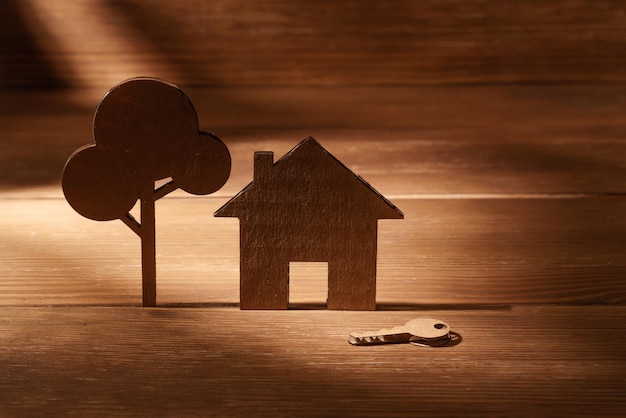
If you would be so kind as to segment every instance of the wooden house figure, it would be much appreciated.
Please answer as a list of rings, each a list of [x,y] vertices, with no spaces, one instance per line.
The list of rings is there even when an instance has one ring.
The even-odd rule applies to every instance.
[[[374,310],[376,306],[377,219],[403,219],[403,213],[390,202],[328,152],[314,138],[309,137],[296,146],[282,158],[274,163],[273,152],[263,151],[254,153],[254,180],[214,214],[219,217],[238,217],[240,222],[240,309],[287,309],[289,297],[289,262],[328,262],[328,309],[363,310]]]

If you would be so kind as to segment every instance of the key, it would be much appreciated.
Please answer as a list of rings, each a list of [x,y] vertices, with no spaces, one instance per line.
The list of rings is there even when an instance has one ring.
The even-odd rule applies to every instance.
[[[349,343],[353,345],[370,345],[394,343],[404,343],[408,342],[424,346],[432,347],[442,345],[450,341],[450,329],[449,325],[442,321],[430,318],[421,318],[408,321],[405,325],[376,331],[368,331],[359,333],[355,332],[350,334],[349,339]]]

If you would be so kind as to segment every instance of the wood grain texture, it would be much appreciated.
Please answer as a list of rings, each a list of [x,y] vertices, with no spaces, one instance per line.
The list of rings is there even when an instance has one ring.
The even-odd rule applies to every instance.
[[[626,191],[622,179],[626,177],[625,140],[626,86],[484,86],[479,87],[427,88],[361,88],[203,89],[186,91],[197,109],[201,130],[211,130],[225,142],[231,152],[234,167],[229,182],[217,193],[231,197],[252,180],[252,155],[255,150],[269,149],[281,156],[307,136],[313,135],[352,170],[358,173],[384,195],[445,194],[622,193]],[[107,89],[48,92],[4,92],[0,101],[0,121],[4,130],[0,160],[0,190],[13,196],[59,197],[61,169],[72,150],[93,140],[92,126],[95,107]]]
[[[295,311],[267,312],[240,311],[235,308],[186,309],[102,308],[40,308],[8,308],[0,311],[1,354],[0,375],[0,414],[4,416],[246,416],[321,416],[474,417],[497,416],[524,417],[530,416],[619,417],[626,412],[624,388],[626,312],[623,307],[535,307],[464,311],[451,310],[383,312]],[[443,319],[464,339],[455,347],[424,349],[406,344],[355,348],[347,342],[351,331],[401,324],[420,315]]]
[[[70,1],[5,1],[1,21],[2,86],[95,86],[107,88],[123,79],[139,75],[159,76],[189,86],[415,85],[419,84],[625,81],[626,28],[623,1],[558,0],[553,2],[512,0],[493,2],[473,1],[376,1],[362,2],[325,0],[312,3],[272,0],[261,3],[249,0],[207,2],[195,0],[180,1],[112,0],[96,4]]]

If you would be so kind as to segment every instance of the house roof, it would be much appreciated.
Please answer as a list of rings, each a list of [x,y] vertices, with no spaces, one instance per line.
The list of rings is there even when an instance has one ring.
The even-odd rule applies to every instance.
[[[272,154],[268,152],[255,153],[255,179],[240,192],[214,213],[218,217],[244,217],[264,205],[272,205],[276,208],[280,206],[292,206],[291,210],[299,210],[326,211],[324,205],[337,204],[345,206],[345,210],[357,211],[354,216],[359,216],[365,207],[367,213],[378,219],[401,219],[405,216],[400,210],[359,176],[354,173],[325,149],[314,137],[308,137],[277,161],[272,163]],[[256,158],[264,155],[268,167],[262,167],[257,171],[257,163],[261,163],[263,159]]]

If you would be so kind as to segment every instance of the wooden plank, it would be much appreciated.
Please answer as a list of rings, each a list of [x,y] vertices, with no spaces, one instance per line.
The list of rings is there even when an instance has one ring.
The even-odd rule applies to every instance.
[[[623,279],[626,266],[626,224],[623,217],[626,201],[623,197],[562,199],[400,199],[393,202],[405,213],[405,220],[379,221],[377,291],[378,309],[445,304],[559,303],[625,303],[626,285]],[[121,222],[96,222],[79,217],[63,199],[31,200],[0,200],[1,235],[0,250],[0,306],[61,305],[126,305],[141,303],[140,240]],[[212,214],[225,202],[224,198],[183,198],[167,197],[157,203],[157,301],[161,304],[183,304],[236,305],[239,301],[239,225],[236,219],[214,218]],[[302,300],[297,301],[320,307],[326,299]]]
[[[373,416],[552,417],[623,416],[626,412],[624,381],[626,374],[625,338],[626,310],[622,307],[535,307],[472,310],[430,310],[386,312],[301,311],[260,312],[240,311],[235,308],[162,309],[140,308],[2,308],[1,313],[0,416],[249,416],[252,410],[255,416]],[[425,349],[409,345],[357,347],[348,344],[349,332],[403,323],[421,315],[445,320],[463,339],[458,345],[437,349]]]
[[[625,303],[626,287],[623,280],[626,233],[621,213],[626,202],[620,197],[582,199],[491,199],[411,200],[395,202],[405,211],[405,223],[384,221],[379,240],[379,263],[378,300],[380,304],[417,303]]]
[[[76,2],[51,2],[34,0],[29,2],[8,1],[4,6],[1,21],[2,86],[74,85],[106,87],[132,76],[155,75],[189,85],[214,86],[307,85],[403,85],[460,83],[624,81],[626,28],[623,17],[623,3],[615,0],[602,2],[567,0],[552,1],[500,1],[486,6],[482,0],[405,2],[371,1],[365,6],[357,2],[326,0],[310,4],[273,0],[260,3],[248,0],[203,2],[196,0],[154,3],[148,0],[91,4]]]
[[[277,89],[201,89],[188,92],[198,112],[201,129],[214,131],[229,147],[233,160],[232,177],[219,194],[231,197],[252,180],[252,153],[261,150],[270,150],[280,157],[306,136],[313,135],[334,155],[385,195],[484,193],[624,193],[625,162],[626,88],[614,86],[517,87],[396,88]],[[5,93],[0,100],[0,121],[5,132],[0,160],[0,186],[5,196],[60,196],[60,174],[65,161],[74,149],[92,141],[91,129],[94,109],[105,89],[97,91],[78,90],[49,93]]]

